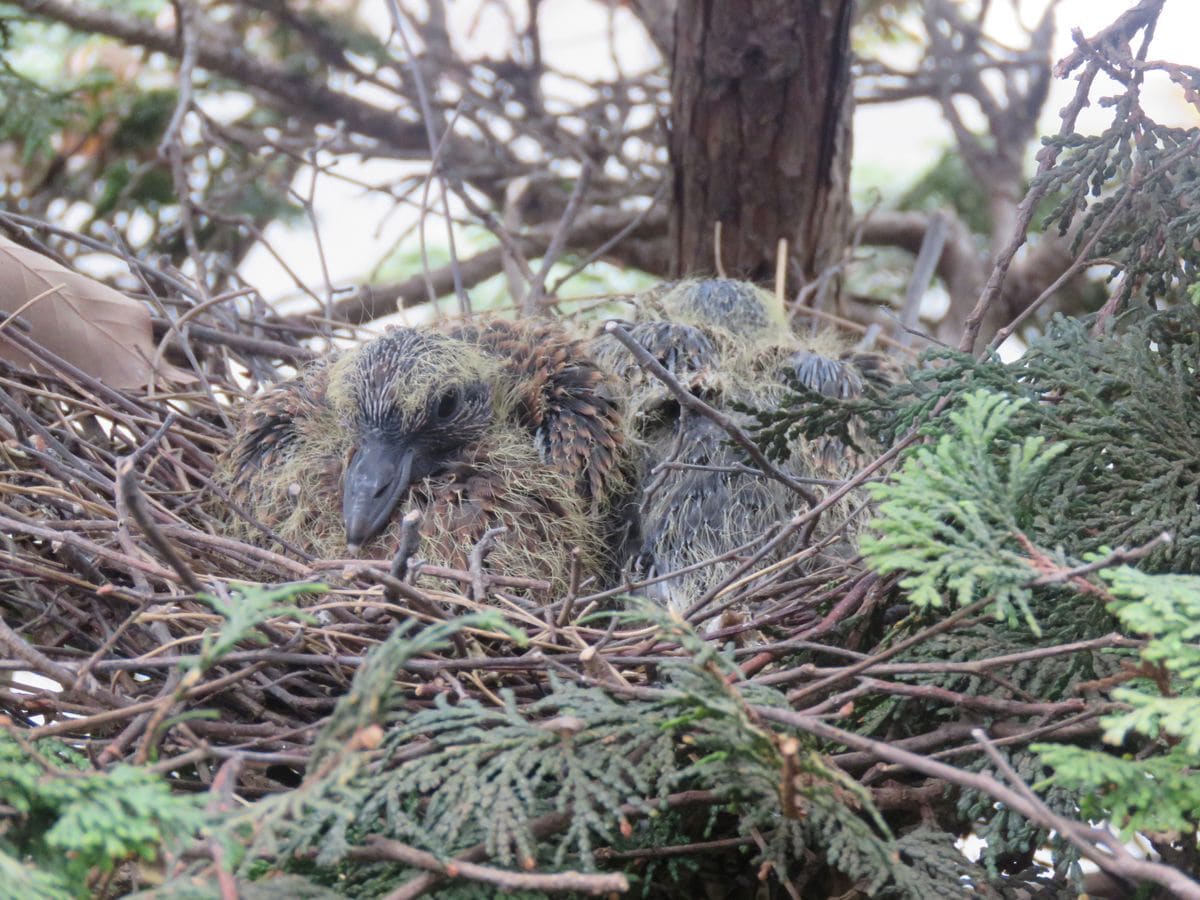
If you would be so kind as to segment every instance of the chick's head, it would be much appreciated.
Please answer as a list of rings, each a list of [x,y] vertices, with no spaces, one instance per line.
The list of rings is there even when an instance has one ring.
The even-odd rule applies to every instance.
[[[347,544],[353,548],[364,544],[387,528],[399,504],[413,484],[438,473],[460,456],[463,450],[483,436],[497,415],[493,386],[498,365],[472,346],[437,334],[399,327],[341,357],[331,370],[328,396],[339,421],[348,429],[351,448],[342,481],[342,511]]]

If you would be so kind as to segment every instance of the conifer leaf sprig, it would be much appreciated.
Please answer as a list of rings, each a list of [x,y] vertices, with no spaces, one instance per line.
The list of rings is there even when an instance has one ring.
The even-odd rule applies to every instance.
[[[863,539],[862,551],[872,566],[881,573],[907,572],[900,584],[908,590],[908,597],[916,606],[942,606],[946,591],[962,606],[984,596],[994,597],[996,616],[1012,620],[1018,612],[1035,632],[1038,627],[1030,609],[1031,581],[1040,574],[1032,562],[1027,534],[1033,522],[1037,484],[1056,457],[1066,451],[1066,444],[1048,444],[1041,436],[1014,436],[1009,425],[1024,402],[981,390],[965,395],[961,408],[948,413],[951,427],[933,446],[916,447],[890,482],[869,487],[880,508],[873,534]]]
[[[25,884],[30,893],[18,892],[9,896],[85,897],[90,878],[110,872],[123,861],[157,861],[164,850],[180,850],[210,824],[203,796],[173,792],[166,780],[147,768],[122,763],[107,771],[96,771],[81,754],[54,738],[24,746],[6,731],[0,730],[0,793],[5,807],[0,830],[0,870],[13,876],[4,891]]]
[[[1126,751],[1121,757],[1099,750],[1067,745],[1037,744],[1032,747],[1054,771],[1044,784],[1064,785],[1079,791],[1083,815],[1109,819],[1128,836],[1137,831],[1176,835],[1194,851],[1200,817],[1200,577],[1143,573],[1127,565],[1101,573],[1115,598],[1110,606],[1127,630],[1149,638],[1140,652],[1145,676],[1112,692],[1113,698],[1128,705],[1129,710],[1104,717],[1104,741]]]
[[[225,619],[220,629],[205,635],[198,658],[191,668],[200,671],[206,670],[244,641],[265,645],[269,639],[261,630],[261,625],[279,618],[311,623],[316,621],[312,614],[303,610],[294,602],[295,598],[307,594],[322,594],[328,589],[324,584],[302,583],[269,587],[250,585],[235,588],[229,595],[213,594],[202,594],[197,597]]]
[[[378,869],[346,868],[351,852],[380,836],[449,858],[480,845],[493,864],[520,870],[597,869],[603,865],[599,847],[652,847],[664,839],[659,824],[685,827],[664,803],[670,795],[690,791],[711,793],[723,817],[732,816],[739,834],[758,835],[757,861],[800,877],[814,853],[879,896],[953,896],[966,872],[981,873],[964,860],[954,867],[930,864],[935,859],[946,861],[953,848],[947,836],[909,837],[914,863],[901,856],[901,843],[872,806],[869,791],[828,763],[818,749],[757,720],[744,688],[758,704],[787,705],[784,696],[765,686],[740,686],[728,680],[735,667],[687,625],[664,610],[646,608],[645,617],[664,626],[659,638],[699,651],[664,661],[663,687],[633,695],[550,675],[543,698],[523,703],[508,689],[498,692],[499,704],[441,696],[430,706],[414,710],[384,675],[421,647],[437,646],[456,623],[446,623],[435,642],[411,626],[375,649],[318,742],[319,751],[305,783],[291,793],[262,800],[230,827],[254,830],[246,872],[263,860],[306,860],[295,872],[352,894],[402,882],[416,874],[394,865],[385,878]],[[684,831],[670,839],[683,842],[699,838]],[[378,723],[377,741],[360,740]],[[337,873],[354,871],[349,882]]]

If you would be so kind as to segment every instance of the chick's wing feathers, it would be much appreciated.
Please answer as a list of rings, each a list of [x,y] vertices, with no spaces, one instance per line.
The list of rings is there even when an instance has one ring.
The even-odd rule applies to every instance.
[[[233,465],[233,486],[236,491],[245,491],[260,472],[270,470],[291,456],[301,438],[297,426],[303,420],[317,415],[325,406],[330,359],[324,358],[311,363],[292,379],[281,382],[249,401],[244,408],[241,423],[236,432],[234,442],[227,454]]]
[[[472,341],[503,360],[515,379],[516,413],[522,426],[531,433],[543,461],[573,478],[579,495],[597,503],[605,492],[606,479],[614,474],[623,443],[622,416],[607,376],[591,358],[585,343],[573,337],[557,322],[495,320],[482,323],[467,323],[457,326],[451,334],[461,340]]]

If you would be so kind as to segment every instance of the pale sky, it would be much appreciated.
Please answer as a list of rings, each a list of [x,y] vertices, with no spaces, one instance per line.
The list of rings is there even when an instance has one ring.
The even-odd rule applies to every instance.
[[[370,196],[335,179],[322,179],[317,187],[316,202],[321,241],[335,286],[347,286],[362,280],[412,219],[407,213],[388,215],[392,205],[386,198]],[[861,108],[855,123],[855,161],[864,172],[896,173],[894,183],[901,188],[952,144],[950,132],[933,102],[920,100]],[[615,67],[608,50],[609,4],[582,0],[547,0],[542,4],[544,56],[550,64],[579,73],[582,78],[611,77]],[[1150,53],[1150,57],[1194,64],[1196,35],[1200,33],[1200,3],[1195,0],[1167,0]],[[1055,60],[1072,50],[1071,27],[1079,27],[1086,36],[1095,33],[1132,5],[1132,0],[1062,0],[1058,6]],[[505,45],[508,25],[493,9],[474,19],[475,3],[448,4],[452,29],[472,52],[496,52]],[[311,228],[306,224],[289,228],[277,222],[268,229],[269,237],[299,275],[321,295],[325,283]],[[618,62],[629,73],[653,66],[654,54],[627,10],[617,6],[613,20]],[[1163,77],[1151,75],[1144,92],[1149,113],[1160,121],[1183,126],[1197,125],[1196,111],[1182,101],[1178,90]],[[261,246],[252,252],[242,267],[243,275],[270,299],[295,294],[290,280]],[[1020,33],[1013,25],[1013,6],[1024,21],[1036,21],[1047,0],[1027,0],[1015,3],[995,2],[988,31],[1008,43],[1019,39]],[[1043,114],[1042,132],[1057,130],[1059,110],[1073,92],[1074,81],[1055,81]],[[397,163],[375,162],[364,164],[345,162],[343,171],[365,181],[383,180],[401,171]],[[389,22],[383,0],[373,0],[364,7],[369,21],[386,35]],[[1108,123],[1108,111],[1094,106],[1079,117],[1080,130],[1092,130]],[[427,224],[429,242],[444,245],[443,227],[431,217]],[[307,185],[309,177],[302,173],[297,183]]]

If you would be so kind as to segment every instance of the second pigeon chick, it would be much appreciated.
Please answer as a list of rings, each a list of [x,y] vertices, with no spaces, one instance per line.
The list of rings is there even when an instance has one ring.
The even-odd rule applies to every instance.
[[[680,406],[667,386],[641,368],[629,350],[609,334],[595,338],[595,356],[624,387],[630,433],[636,443],[642,491],[637,516],[641,534],[632,550],[634,575],[650,577],[674,574],[647,590],[676,609],[685,609],[725,578],[777,527],[808,507],[792,489],[748,467],[744,452],[731,443],[726,432],[712,420]],[[889,365],[873,354],[855,355],[832,334],[802,337],[793,333],[775,296],[745,282],[712,278],[666,284],[635,298],[633,315],[622,326],[686,388],[746,429],[754,420],[738,408],[774,409],[790,394],[789,375],[811,390],[832,398],[856,398],[868,382],[888,380]],[[831,435],[814,440],[792,439],[789,458],[781,467],[795,478],[837,480],[849,476],[866,460]],[[855,524],[846,522],[851,500],[823,515],[815,540],[844,529],[844,537],[833,540],[823,558],[853,554]],[[784,559],[797,545],[792,540],[765,558],[767,563]],[[826,490],[814,483],[810,492],[822,497]],[[855,443],[869,449],[869,443],[855,435]]]

